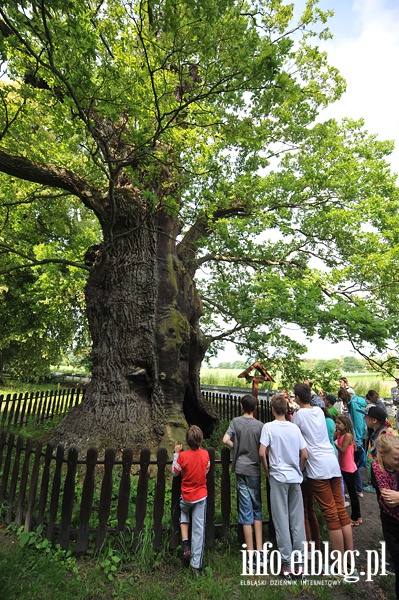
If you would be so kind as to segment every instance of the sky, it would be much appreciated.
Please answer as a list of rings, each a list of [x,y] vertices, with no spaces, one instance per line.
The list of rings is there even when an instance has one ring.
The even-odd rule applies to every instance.
[[[320,0],[319,5],[322,9],[332,9],[335,13],[327,24],[334,37],[320,45],[328,54],[330,64],[338,68],[347,83],[347,90],[341,99],[323,113],[324,118],[333,117],[339,119],[346,117],[365,120],[365,129],[382,140],[394,140],[396,147],[390,161],[394,172],[399,173],[399,112],[398,108],[399,90],[398,64],[399,60],[399,0]],[[350,343],[332,344],[314,337],[308,346],[308,351],[304,356],[308,358],[321,358],[326,359],[349,355],[356,355]],[[233,344],[228,343],[225,350],[218,354],[217,358],[212,360],[212,366],[222,361],[233,361],[239,358]],[[294,339],[304,342],[304,337],[300,330],[291,328],[286,330]],[[305,4],[305,0],[294,0],[299,10]]]

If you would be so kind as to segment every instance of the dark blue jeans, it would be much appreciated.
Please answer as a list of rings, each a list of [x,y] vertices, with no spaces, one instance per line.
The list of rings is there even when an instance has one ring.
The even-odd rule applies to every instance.
[[[399,520],[396,519],[388,515],[382,511],[380,511],[380,515],[383,534],[386,544],[387,552],[390,556],[395,568],[395,588],[397,600],[399,600]]]

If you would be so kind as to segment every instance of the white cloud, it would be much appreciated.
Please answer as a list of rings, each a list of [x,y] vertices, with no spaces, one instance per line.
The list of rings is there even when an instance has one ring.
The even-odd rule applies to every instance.
[[[399,146],[399,119],[397,107],[397,100],[399,93],[399,81],[397,75],[397,64],[399,57],[399,5],[388,0],[360,0],[353,3],[353,13],[351,9],[351,2],[346,2],[348,19],[354,19],[352,28],[345,30],[345,34],[327,42],[325,46],[329,56],[329,62],[337,67],[347,82],[347,90],[341,100],[328,109],[328,115],[339,117],[365,118],[365,128],[371,133],[377,134],[379,139],[394,139],[396,146]],[[399,147],[392,154],[391,163],[394,171],[399,173]],[[340,4],[340,10],[344,9]]]

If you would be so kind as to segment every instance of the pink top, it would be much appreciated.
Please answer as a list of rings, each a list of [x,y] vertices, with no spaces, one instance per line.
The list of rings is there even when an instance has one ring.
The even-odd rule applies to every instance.
[[[389,490],[399,491],[399,471],[390,471],[382,472],[379,465],[377,461],[373,461],[372,466],[375,476],[377,484],[379,489],[384,488],[391,489]],[[382,495],[378,495],[378,500],[381,510],[390,516],[398,520],[399,522],[399,505],[394,507],[389,507],[385,502]]]
[[[352,442],[346,449],[344,452],[338,452],[338,458],[341,470],[346,472],[353,473],[358,470],[354,458],[354,443]],[[338,446],[342,446],[344,438],[344,435],[338,435],[337,439],[338,443]]]

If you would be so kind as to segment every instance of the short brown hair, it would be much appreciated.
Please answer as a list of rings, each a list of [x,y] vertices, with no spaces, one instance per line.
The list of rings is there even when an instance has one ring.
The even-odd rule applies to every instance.
[[[277,394],[272,396],[271,403],[271,408],[274,409],[275,413],[278,415],[284,415],[287,411],[287,401],[283,394]]]
[[[294,392],[295,396],[297,396],[303,404],[310,404],[311,398],[311,389],[309,385],[304,383],[297,383],[294,387]]]
[[[257,398],[250,394],[245,394],[247,395],[242,396],[240,400],[241,405],[245,413],[251,413],[255,411],[257,404]]]
[[[202,443],[203,439],[203,433],[201,429],[197,425],[193,425],[186,431],[186,442],[190,448],[190,449],[195,450],[199,449]]]

